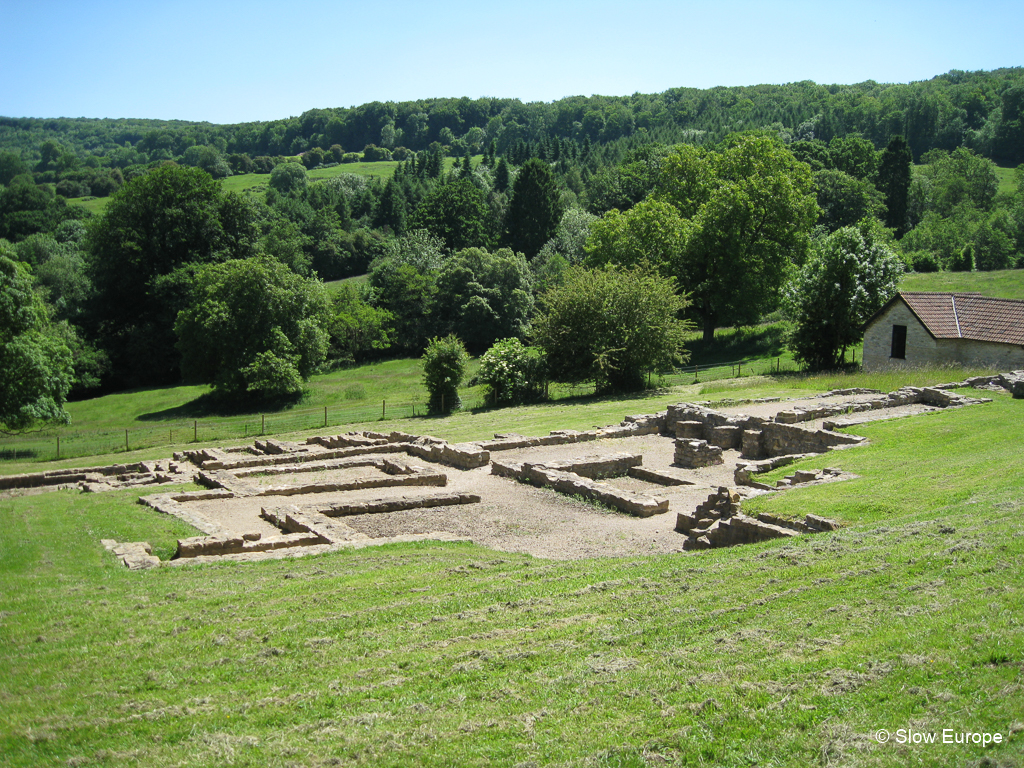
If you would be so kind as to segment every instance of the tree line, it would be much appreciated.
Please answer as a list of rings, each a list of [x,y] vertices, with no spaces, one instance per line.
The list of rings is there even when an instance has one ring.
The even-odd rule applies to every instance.
[[[450,147],[434,141],[421,151],[407,151],[387,182],[349,174],[313,181],[307,170],[337,160],[337,153],[308,150],[296,158],[270,158],[266,194],[225,194],[209,170],[166,159],[125,174],[104,215],[91,218],[35,175],[77,168],[66,150],[45,148],[47,171],[7,154],[0,158],[0,258],[6,258],[3,287],[11,318],[2,341],[10,370],[36,371],[29,379],[50,384],[49,401],[25,400],[37,387],[8,394],[4,414],[29,407],[20,425],[59,411],[62,398],[133,386],[204,380],[235,399],[294,397],[309,374],[386,354],[418,355],[443,338],[457,339],[472,355],[485,355],[491,390],[514,400],[537,396],[542,378],[597,382],[599,390],[629,389],[685,356],[680,339],[689,322],[699,324],[709,340],[717,326],[751,324],[783,311],[795,322],[791,344],[799,359],[817,368],[840,364],[867,312],[889,297],[902,269],[993,269],[1024,266],[1024,197],[1020,192],[998,194],[994,163],[966,146],[920,152],[900,133],[879,145],[860,134],[800,137],[772,127],[728,134],[721,141],[660,142],[649,132],[601,145],[588,136],[518,138],[502,151],[494,138],[474,157],[467,148],[448,171]],[[365,274],[365,284],[328,293],[319,281]],[[641,301],[638,285],[658,302]]]

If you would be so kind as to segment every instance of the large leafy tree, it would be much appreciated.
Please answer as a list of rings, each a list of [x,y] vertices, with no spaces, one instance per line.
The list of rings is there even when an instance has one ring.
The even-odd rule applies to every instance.
[[[66,424],[71,420],[63,407],[73,379],[72,354],[58,329],[51,325],[45,306],[33,290],[31,278],[22,266],[7,256],[0,254],[0,432],[6,433],[23,430],[41,423]]]
[[[808,234],[819,213],[809,166],[799,161],[773,137],[766,135],[739,135],[728,138],[716,151],[681,144],[662,164],[662,178],[658,198],[673,205],[685,221],[680,255],[672,271],[681,286],[691,293],[695,311],[702,321],[704,340],[711,341],[717,323],[726,320],[735,324],[751,322],[776,307],[792,264],[802,262],[809,244]]]
[[[494,229],[486,194],[468,179],[461,179],[437,187],[422,200],[411,222],[412,229],[424,229],[443,240],[449,249],[456,250],[473,247],[490,248],[494,238]]]
[[[292,395],[301,391],[302,384],[326,357],[328,347],[329,301],[321,282],[301,278],[275,259],[253,258],[209,265],[197,272],[193,302],[179,314],[175,327],[182,359],[182,372],[186,381],[211,384],[217,393],[224,396],[258,398]]]
[[[542,160],[534,158],[524,163],[515,179],[505,221],[504,243],[515,251],[523,253],[529,258],[533,258],[550,238],[554,235],[562,215],[561,199],[556,180],[550,166]]]
[[[479,354],[500,338],[525,336],[529,318],[533,310],[532,275],[524,256],[503,248],[492,254],[480,248],[469,248],[458,252],[446,259],[438,276],[433,313],[434,320],[442,330],[453,332],[463,339],[470,351]]]
[[[545,354],[551,379],[576,383],[594,381],[599,392],[643,389],[646,373],[661,370],[686,359],[683,344],[691,325],[677,317],[687,305],[687,300],[676,293],[674,279],[664,277],[648,265],[626,270],[612,265],[596,270],[574,267],[569,270],[562,285],[547,292],[542,298],[543,307],[534,320],[533,333],[535,343]]]
[[[185,275],[169,282],[167,277],[192,265],[252,256],[259,238],[251,207],[221,192],[219,184],[203,170],[169,164],[129,181],[112,197],[105,213],[89,233],[90,273],[97,294],[93,314],[94,330],[112,356],[117,377],[125,384],[166,383],[178,378],[178,360],[174,350],[174,320],[188,297],[190,279]]]
[[[586,265],[593,266],[616,264],[623,266],[632,266],[648,262],[669,273],[679,258],[685,230],[684,222],[677,209],[672,204],[649,197],[623,213],[613,209],[591,225],[591,235],[586,245]]]
[[[372,304],[391,313],[393,326],[391,337],[395,346],[407,352],[419,353],[425,346],[432,330],[432,317],[433,299],[436,292],[437,274],[441,267],[444,250],[443,241],[423,230],[415,230],[401,237],[393,238],[386,243],[383,255],[372,263],[369,275]]]
[[[846,226],[851,226],[866,217],[876,217],[882,214],[884,207],[883,196],[871,182],[858,179],[842,171],[827,169],[813,173],[818,205],[821,209],[818,224],[831,232]]]
[[[863,338],[864,323],[895,294],[904,269],[903,262],[889,243],[886,233],[877,222],[864,221],[856,226],[843,228],[815,243],[811,256],[794,279],[786,294],[786,311],[795,324],[789,344],[797,360],[815,370],[836,368],[844,358],[846,350]]]

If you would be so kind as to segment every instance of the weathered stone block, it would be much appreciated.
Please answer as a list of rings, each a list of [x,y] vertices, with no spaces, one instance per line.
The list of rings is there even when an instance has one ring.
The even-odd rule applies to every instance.
[[[761,458],[763,454],[762,439],[762,430],[752,430],[748,429],[743,431],[742,436],[741,451],[741,455],[746,458]]]
[[[674,433],[677,438],[686,439],[703,439],[704,424],[700,421],[688,420],[676,422]]]
[[[724,463],[722,448],[710,445],[704,440],[675,439],[674,465],[689,468],[696,468],[720,464]]]
[[[731,425],[722,425],[711,428],[708,437],[708,443],[726,449],[736,449],[740,447],[742,438],[742,431],[739,426]]]

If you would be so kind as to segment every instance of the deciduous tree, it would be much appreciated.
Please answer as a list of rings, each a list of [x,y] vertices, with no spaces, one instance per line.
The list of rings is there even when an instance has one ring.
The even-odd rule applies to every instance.
[[[263,257],[208,265],[197,273],[193,302],[179,314],[175,327],[185,381],[210,384],[221,396],[257,398],[293,395],[301,391],[302,384],[325,358],[328,345],[328,298],[321,283],[300,277],[276,260]]]
[[[662,277],[653,267],[643,266],[631,269],[608,266],[595,271],[576,266],[569,270],[564,283],[542,296],[542,309],[534,320],[533,333],[535,344],[545,353],[550,377],[555,380],[576,383],[594,381],[599,392],[636,390],[644,387],[646,373],[661,370],[686,359],[683,344],[691,325],[677,317],[687,305],[687,300],[676,293],[674,279]]]
[[[73,377],[71,353],[58,330],[51,326],[45,306],[33,290],[31,278],[23,267],[7,256],[0,254],[0,432],[16,432],[41,424],[67,424],[71,419],[63,408]]]
[[[792,264],[802,262],[808,246],[808,234],[818,215],[810,170],[772,137],[766,135],[735,135],[715,151],[682,145],[664,161],[659,199],[672,204],[686,220],[680,257],[673,271],[679,283],[692,297],[695,310],[702,322],[705,341],[712,340],[716,324],[724,320],[734,324],[750,323],[776,307]]]
[[[904,268],[903,263],[876,223],[865,221],[856,226],[843,228],[815,243],[811,257],[795,278],[786,295],[786,311],[795,324],[789,344],[796,359],[814,370],[836,368],[843,359],[847,348],[862,340],[864,323],[895,294]]]

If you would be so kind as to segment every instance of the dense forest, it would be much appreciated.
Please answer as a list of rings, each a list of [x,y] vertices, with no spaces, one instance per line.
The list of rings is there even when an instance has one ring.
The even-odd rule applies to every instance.
[[[124,119],[0,118],[0,284],[6,294],[1,346],[9,371],[21,365],[44,399],[2,390],[0,421],[10,427],[53,418],[65,396],[182,380],[206,381],[226,393],[259,396],[298,392],[309,373],[383,354],[421,354],[431,338],[451,334],[477,355],[504,339],[548,339],[557,353],[542,371],[528,354],[519,361],[537,375],[635,384],[642,376],[623,376],[612,348],[621,329],[594,325],[559,338],[552,308],[570,306],[577,320],[595,309],[556,298],[567,286],[602,285],[612,297],[665,279],[680,300],[671,313],[699,324],[709,340],[716,326],[754,323],[788,305],[791,318],[800,317],[792,291],[816,291],[810,277],[829,254],[857,252],[861,271],[893,276],[901,269],[998,269],[1024,266],[1024,175],[1000,189],[997,171],[1024,163],[1024,68],[952,73],[913,84],[818,85],[810,82],[526,103],[511,99],[437,99],[312,110],[294,119],[232,125]],[[349,173],[314,181],[308,170],[379,160],[398,161],[387,181]],[[246,173],[267,174],[264,188],[244,194],[224,193],[218,179]],[[810,364],[836,363],[852,338],[848,328],[828,348],[798,352]],[[318,281],[369,274],[363,286],[328,294]],[[112,196],[103,215],[93,216],[68,198]],[[657,348],[632,368],[670,365],[678,356]],[[582,337],[610,339],[604,351],[579,347]],[[863,296],[865,280],[853,276],[850,291]],[[681,325],[663,331],[676,345]]]

